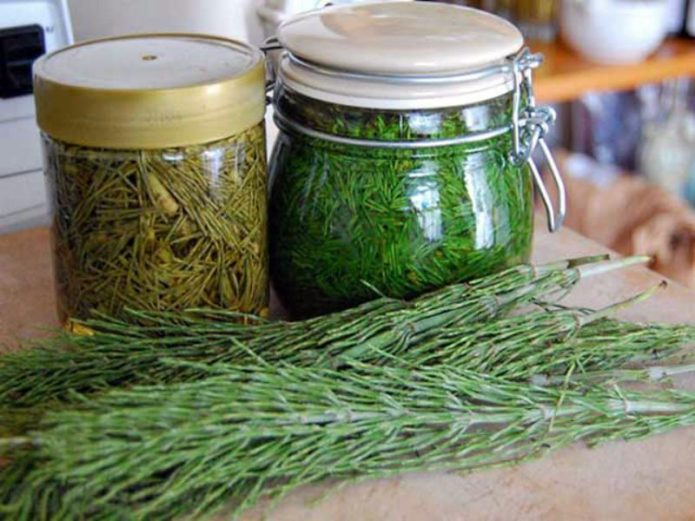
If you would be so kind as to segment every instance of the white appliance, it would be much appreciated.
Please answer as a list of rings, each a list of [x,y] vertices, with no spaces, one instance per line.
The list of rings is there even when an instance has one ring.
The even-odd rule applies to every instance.
[[[31,65],[37,56],[72,43],[72,33],[66,0],[0,0],[0,233],[40,224],[47,222],[46,192],[43,178],[39,131],[35,123],[34,101],[31,92]]]

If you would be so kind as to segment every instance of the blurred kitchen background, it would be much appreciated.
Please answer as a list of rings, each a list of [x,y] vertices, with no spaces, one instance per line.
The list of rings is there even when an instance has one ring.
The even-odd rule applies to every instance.
[[[504,16],[522,29],[532,50],[544,53],[546,62],[536,75],[535,87],[539,103],[553,105],[558,114],[558,124],[551,138],[569,187],[570,203],[568,226],[624,254],[643,253],[655,256],[654,268],[695,288],[695,130],[695,31],[695,0],[446,0],[451,3],[483,9]],[[259,46],[287,16],[328,4],[325,0],[0,0],[0,234],[48,223],[38,130],[35,125],[30,72],[34,58],[69,43],[125,33],[177,31],[214,34],[240,39]],[[358,3],[350,0],[332,0],[331,4]],[[269,136],[275,135],[269,120]]]

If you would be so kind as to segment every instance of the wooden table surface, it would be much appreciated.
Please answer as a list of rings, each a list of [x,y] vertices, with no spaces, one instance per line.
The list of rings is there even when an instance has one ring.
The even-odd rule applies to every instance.
[[[273,521],[330,521],[531,520],[695,520],[695,428],[688,428],[639,442],[616,442],[592,449],[578,445],[556,452],[548,457],[513,468],[478,472],[466,475],[442,472],[404,475],[396,478],[347,485],[325,496],[326,485],[303,488],[288,496],[265,518],[263,504],[242,517],[247,521],[266,519]],[[48,236],[45,229],[36,229],[0,237],[0,344],[5,344],[4,349],[17,349],[18,340],[46,334],[45,328],[56,325]],[[659,276],[643,268],[633,268],[582,283],[569,300],[583,305],[598,306],[627,297],[660,281]],[[622,313],[623,318],[695,323],[695,293],[674,283],[651,299]],[[539,228],[536,237],[534,259],[541,261],[598,253],[605,249],[567,230],[550,236]]]

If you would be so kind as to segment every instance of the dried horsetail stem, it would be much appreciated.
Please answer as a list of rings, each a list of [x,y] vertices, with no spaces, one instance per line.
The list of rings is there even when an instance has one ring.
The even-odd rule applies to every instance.
[[[50,139],[45,140],[48,179],[54,184],[53,243],[60,315],[62,319],[86,318],[95,311],[118,316],[126,306],[154,310],[175,310],[203,306],[257,313],[265,313],[268,296],[268,263],[266,241],[266,187],[264,131],[261,123],[237,135],[208,144],[157,150],[124,151],[96,149],[66,144]]]
[[[257,360],[290,362],[302,365],[333,363],[330,358],[362,345],[377,346],[393,355],[434,335],[446,326],[460,326],[498,317],[536,298],[562,294],[570,289],[582,278],[644,261],[641,256],[596,264],[585,264],[595,259],[574,259],[536,267],[516,266],[500,274],[479,279],[467,284],[451,286],[419,298],[410,303],[391,299],[379,299],[350,310],[296,323],[271,322],[259,319],[248,325],[239,323],[239,314],[225,311],[157,312],[134,312],[124,321],[106,317],[85,323],[94,330],[92,335],[62,337],[53,342],[3,357],[0,361],[0,405],[11,408],[35,405],[48,400],[70,400],[71,394],[100,392],[116,386],[173,381],[194,376],[162,363],[162,358],[169,357],[212,363],[220,362],[243,363]],[[365,350],[365,357],[370,358],[373,349]]]
[[[279,497],[298,486],[326,479],[376,478],[404,472],[443,469],[467,470],[517,463],[583,439],[591,444],[614,439],[638,439],[695,423],[695,394],[682,391],[631,391],[614,386],[587,386],[580,391],[535,386],[446,366],[415,370],[357,365],[351,371],[266,365],[254,366],[216,366],[213,375],[199,382],[147,387],[113,392],[84,404],[81,408],[51,413],[40,429],[29,437],[0,441],[13,462],[1,471],[0,498],[14,519],[118,518],[119,513],[134,519],[168,519],[208,515],[230,499],[236,506],[234,514],[253,504],[263,496]]]

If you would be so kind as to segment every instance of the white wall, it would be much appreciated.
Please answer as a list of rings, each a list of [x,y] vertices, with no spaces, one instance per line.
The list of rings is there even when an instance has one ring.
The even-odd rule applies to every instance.
[[[69,0],[69,5],[72,16],[74,36],[77,41],[134,32],[197,32],[217,35],[244,40],[257,45],[263,40],[260,21],[256,13],[256,7],[261,0]]]

